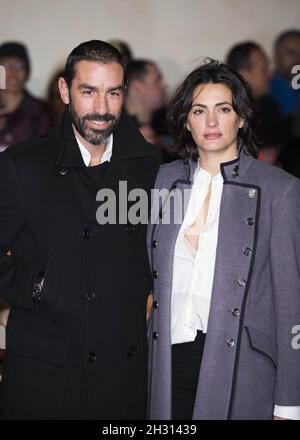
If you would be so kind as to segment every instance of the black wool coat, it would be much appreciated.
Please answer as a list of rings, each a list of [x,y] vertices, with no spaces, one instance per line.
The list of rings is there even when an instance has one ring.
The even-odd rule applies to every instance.
[[[132,419],[145,417],[146,393],[146,301],[152,282],[145,244],[146,225],[116,224],[99,225],[96,219],[96,212],[100,202],[96,202],[96,193],[101,188],[110,188],[117,193],[119,181],[126,181],[128,189],[141,188],[149,193],[154,183],[158,167],[158,155],[154,148],[146,142],[131,119],[124,112],[114,133],[112,159],[99,186],[87,173],[68,114],[64,115],[61,126],[42,138],[16,145],[0,155],[0,295],[12,308],[7,327],[7,346],[0,397],[3,414],[10,416],[9,409],[29,418],[59,418]],[[46,272],[40,301],[32,301],[33,285],[40,270]],[[9,248],[13,256],[4,255]]]

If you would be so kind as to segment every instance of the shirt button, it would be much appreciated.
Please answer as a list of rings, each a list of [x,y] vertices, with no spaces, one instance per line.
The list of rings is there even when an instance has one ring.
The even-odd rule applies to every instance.
[[[87,229],[83,231],[83,237],[88,240],[90,240],[92,236],[92,232],[89,230]]]
[[[244,255],[247,256],[251,255],[252,251],[253,250],[249,247],[245,247],[242,252],[243,252]]]
[[[254,218],[250,217],[246,220],[247,225],[251,225],[250,226],[254,225],[255,221]]]
[[[153,248],[157,248],[158,244],[158,241],[157,240],[153,240],[152,245]]]
[[[153,271],[153,276],[156,280],[157,279],[159,274],[158,271],[154,270],[156,271]]]
[[[96,297],[96,294],[93,292],[88,292],[86,296],[87,301],[91,302],[95,301]]]
[[[158,332],[153,332],[153,337],[156,341],[157,340],[159,335],[158,336]]]
[[[94,363],[96,360],[96,354],[94,352],[90,352],[88,355],[88,362],[90,363]]]
[[[231,312],[234,317],[239,317],[240,315],[240,310],[238,308],[234,308]]]
[[[235,346],[236,342],[235,340],[231,338],[232,339],[228,339],[226,343],[228,347],[233,348]]]
[[[237,283],[240,287],[244,287],[246,284],[246,280],[242,279],[238,279],[237,282]]]
[[[153,304],[154,309],[157,309],[158,307],[158,302],[156,301],[154,301]]]

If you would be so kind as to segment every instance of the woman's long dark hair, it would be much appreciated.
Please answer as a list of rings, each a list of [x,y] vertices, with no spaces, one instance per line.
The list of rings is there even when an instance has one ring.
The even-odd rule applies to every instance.
[[[197,161],[198,155],[198,148],[186,126],[188,115],[192,105],[193,97],[193,92],[198,85],[211,83],[219,84],[223,84],[231,90],[232,94],[232,102],[233,108],[237,115],[244,120],[244,126],[238,130],[238,145],[242,143],[246,151],[253,156],[257,158],[257,148],[254,133],[254,116],[253,103],[250,90],[247,84],[244,80],[237,72],[227,65],[211,59],[207,58],[204,64],[198,67],[192,71],[178,88],[174,96],[169,103],[167,116],[169,127],[177,142],[176,147],[177,153],[183,157],[190,157]]]

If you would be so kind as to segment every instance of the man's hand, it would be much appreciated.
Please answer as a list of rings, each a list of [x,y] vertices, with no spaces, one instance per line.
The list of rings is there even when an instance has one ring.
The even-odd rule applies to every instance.
[[[146,320],[148,321],[151,309],[153,302],[153,294],[150,293],[148,296],[147,302],[146,313]]]
[[[0,325],[6,327],[10,311],[10,307],[2,301],[0,299]]]

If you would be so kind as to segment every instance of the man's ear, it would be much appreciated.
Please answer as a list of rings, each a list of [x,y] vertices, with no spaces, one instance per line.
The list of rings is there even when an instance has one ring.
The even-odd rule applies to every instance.
[[[58,81],[58,85],[61,98],[64,104],[68,105],[70,101],[69,93],[69,89],[67,84],[64,78],[63,77],[59,77]]]

